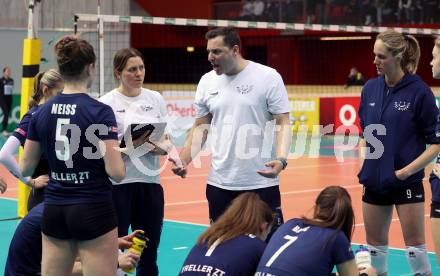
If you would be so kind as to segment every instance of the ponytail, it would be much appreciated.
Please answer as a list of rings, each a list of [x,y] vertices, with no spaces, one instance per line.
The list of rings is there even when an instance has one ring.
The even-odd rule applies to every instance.
[[[414,74],[416,73],[420,56],[420,48],[419,44],[417,40],[414,36],[410,35],[406,35],[404,36],[406,43],[406,48],[404,52],[403,53],[401,63],[402,68],[405,73]]]
[[[30,100],[28,104],[28,108],[30,109],[38,105],[43,96],[43,91],[41,83],[41,79],[45,73],[43,70],[43,72],[39,72],[34,78],[34,93]]]

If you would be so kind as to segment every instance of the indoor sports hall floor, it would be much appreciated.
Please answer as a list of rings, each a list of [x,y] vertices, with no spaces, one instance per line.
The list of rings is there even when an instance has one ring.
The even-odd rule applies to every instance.
[[[342,185],[351,193],[356,217],[356,227],[353,241],[356,245],[365,243],[365,236],[361,211],[361,187],[357,182],[358,163],[355,156],[356,150],[346,151],[344,156],[344,162],[337,162],[335,155],[342,150],[348,150],[343,146],[335,146],[335,141],[333,137],[326,137],[322,139],[318,157],[312,157],[305,156],[289,160],[289,165],[286,171],[282,172],[281,181],[282,202],[285,219],[299,216],[303,214],[310,215],[313,201],[319,192],[327,185]],[[209,157],[201,157],[200,168],[191,168],[186,179],[181,179],[172,174],[169,165],[165,167],[162,173],[162,182],[164,187],[166,204],[165,211],[166,223],[165,221],[159,252],[159,266],[160,274],[165,276],[177,275],[184,259],[200,233],[205,229],[208,222],[207,203],[205,199],[205,190],[207,174],[209,169]],[[0,195],[0,272],[3,273],[9,243],[18,222],[17,218],[16,196],[17,188],[13,183],[13,177],[0,166],[0,175],[8,179],[10,184],[7,193]],[[395,248],[390,250],[389,259],[389,275],[411,275],[402,249],[404,245],[399,223],[396,217],[391,224],[390,246]],[[426,236],[429,251],[433,251],[432,239],[430,234],[429,215],[429,203],[431,198],[429,184],[425,181],[426,198],[425,209]],[[440,275],[440,268],[435,263],[435,256],[431,253],[430,258],[433,269],[433,275]],[[307,143],[306,152],[311,153]],[[0,145],[4,144],[2,139]]]

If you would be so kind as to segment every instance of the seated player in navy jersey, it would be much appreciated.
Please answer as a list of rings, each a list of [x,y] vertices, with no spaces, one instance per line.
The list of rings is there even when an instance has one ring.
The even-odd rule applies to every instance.
[[[66,36],[59,40],[54,47],[59,71],[64,81],[64,89],[62,93],[50,99],[33,114],[29,127],[20,168],[24,177],[32,175],[41,156],[47,157],[50,170],[50,180],[45,189],[44,202],[45,206],[41,225],[42,229],[42,275],[49,276],[68,275],[72,270],[75,259],[79,254],[84,276],[108,276],[114,274],[118,256],[117,231],[117,219],[112,200],[110,177],[118,183],[125,177],[125,167],[120,153],[117,149],[119,145],[117,137],[117,125],[114,113],[110,107],[90,97],[87,93],[94,78],[96,57],[92,46],[86,41],[73,36]]]
[[[257,265],[266,245],[264,241],[270,231],[273,220],[273,213],[269,206],[259,198],[258,194],[246,192],[234,199],[224,214],[219,217],[199,238],[196,245],[192,249],[186,259],[182,267],[179,275],[185,276],[196,275],[221,275],[225,276],[244,275],[253,275]]]
[[[273,235],[266,248],[258,266],[255,276],[301,276],[330,275],[335,265],[340,276],[368,275],[375,275],[371,268],[362,270],[360,274],[356,265],[350,243],[354,225],[354,213],[352,208],[350,195],[344,188],[337,186],[330,186],[323,190],[316,199],[313,218],[291,219],[279,228]]]
[[[44,204],[40,203],[27,214],[19,224],[11,241],[5,268],[5,276],[34,276],[41,275],[42,240],[41,237],[41,224],[44,208]],[[134,267],[139,259],[139,254],[128,252],[118,255],[118,267],[123,268],[130,269]],[[134,231],[132,234],[119,239],[119,246],[121,249],[131,247],[131,241],[135,233]],[[77,275],[82,275],[82,270],[79,262],[76,261],[72,274]],[[116,266],[114,269],[116,275]],[[0,187],[2,182],[0,179]]]

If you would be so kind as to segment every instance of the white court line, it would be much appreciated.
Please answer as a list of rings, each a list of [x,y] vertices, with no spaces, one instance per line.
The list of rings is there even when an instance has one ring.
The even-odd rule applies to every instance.
[[[165,205],[166,207],[173,206],[187,205],[196,204],[207,203],[207,200],[196,200],[194,201],[186,201],[170,203],[166,203]],[[282,192],[281,195],[301,194],[314,192],[318,192],[322,191],[323,188],[319,188],[317,189],[313,189],[294,191],[286,192]],[[363,188],[362,187],[362,185],[358,184],[354,185],[351,185],[341,186],[347,189]]]
[[[330,167],[343,165],[350,164],[355,164],[359,162],[349,161],[351,162],[339,162],[341,163],[336,162],[331,164],[319,164],[311,165],[295,166],[287,167],[286,170],[306,169],[315,168],[326,167]],[[189,174],[185,177],[188,178],[205,177],[206,175],[207,177],[208,173],[203,173],[205,174]],[[181,179],[181,177],[179,176],[163,176],[160,178],[164,180],[171,179]]]
[[[166,202],[165,207],[174,206],[187,205],[196,204],[207,203],[207,200],[197,200],[195,201],[185,201],[181,202],[167,203]]]
[[[172,249],[174,250],[181,250],[188,249],[188,247],[184,246],[182,247],[176,247]]]
[[[0,199],[3,199],[13,201],[17,201],[17,199],[15,198],[4,197],[0,197]]]
[[[317,189],[299,190],[298,191],[282,192],[281,195],[299,194],[314,192],[319,192],[323,190],[325,188],[317,188]],[[343,188],[348,189],[362,188],[362,185],[360,184],[357,184],[353,185],[346,185],[342,186]]]
[[[164,221],[172,222],[176,223],[187,224],[191,225],[200,226],[208,227],[211,225],[207,224],[203,224],[188,222],[176,220],[165,219]]]
[[[192,225],[209,227],[211,225],[207,224],[202,224],[189,222],[174,220],[165,219],[164,221],[173,222],[183,224]],[[407,249],[403,248],[389,247],[389,249],[400,251],[404,251]],[[352,245],[365,245],[361,243],[356,243],[352,242]],[[435,254],[435,252],[429,251],[428,252],[428,253],[433,254]],[[425,217],[429,217],[429,214],[425,214]],[[356,224],[356,226],[359,226],[361,224]],[[393,221],[397,220],[398,219],[393,219]],[[410,273],[409,275],[411,275]],[[363,224],[362,225],[363,227]]]

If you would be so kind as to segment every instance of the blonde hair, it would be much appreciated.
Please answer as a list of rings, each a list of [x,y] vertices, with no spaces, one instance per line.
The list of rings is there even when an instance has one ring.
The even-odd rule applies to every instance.
[[[49,89],[53,89],[60,86],[64,83],[63,79],[58,71],[54,69],[49,69],[48,71],[44,72],[39,72],[34,78],[34,94],[31,99],[29,103],[29,108],[31,108],[38,105],[41,100],[44,96],[43,87],[43,85],[46,85]]]
[[[417,40],[414,36],[410,35],[404,35],[394,30],[391,29],[381,33],[377,36],[376,40],[380,40],[383,42],[387,49],[395,57],[401,58],[400,66],[405,73],[415,74],[417,69],[420,56],[420,48],[419,44]]]

